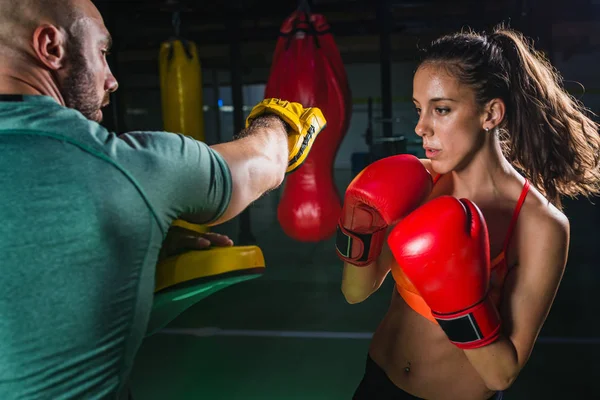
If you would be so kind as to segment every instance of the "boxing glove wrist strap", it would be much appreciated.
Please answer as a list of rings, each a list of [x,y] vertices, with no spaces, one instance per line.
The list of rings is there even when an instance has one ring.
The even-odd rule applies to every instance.
[[[460,312],[448,314],[443,314],[432,311],[432,314],[446,334],[451,342],[461,349],[472,349],[485,346],[493,342],[499,337],[501,325],[500,317],[497,309],[487,295],[483,301],[467,309]]]
[[[351,264],[358,266],[365,266],[375,261],[381,252],[385,238],[386,230],[387,229],[383,228],[371,233],[363,233],[353,232],[346,229],[339,223],[337,228],[336,245],[336,251],[340,259]]]

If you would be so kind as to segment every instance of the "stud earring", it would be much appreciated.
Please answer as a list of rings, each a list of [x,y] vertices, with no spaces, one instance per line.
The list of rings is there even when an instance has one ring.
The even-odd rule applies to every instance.
[[[485,132],[489,132],[489,128],[485,127],[487,128],[484,128]]]

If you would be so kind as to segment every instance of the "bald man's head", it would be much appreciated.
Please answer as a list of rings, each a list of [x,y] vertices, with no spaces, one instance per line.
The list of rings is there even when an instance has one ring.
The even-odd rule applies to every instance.
[[[10,52],[14,55],[20,55],[26,48],[36,27],[42,24],[51,24],[69,34],[78,19],[85,15],[85,1],[79,0],[0,0],[0,34],[0,52]]]
[[[76,109],[90,119],[100,121],[102,117],[101,108],[108,103],[108,93],[117,89],[117,83],[106,62],[106,55],[111,45],[111,39],[100,13],[90,0],[0,0],[0,66],[3,71],[11,71],[16,75],[24,70],[41,70],[47,73],[33,73],[28,75],[50,79],[58,89],[66,106]],[[35,82],[29,82],[32,86],[36,87]]]

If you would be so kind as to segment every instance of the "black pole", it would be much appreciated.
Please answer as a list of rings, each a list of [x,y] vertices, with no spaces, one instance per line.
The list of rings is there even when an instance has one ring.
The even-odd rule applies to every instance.
[[[367,113],[368,117],[368,124],[365,136],[366,143],[369,149],[369,153],[373,152],[372,151],[373,139],[373,127],[372,123],[373,117],[373,100],[371,96],[369,96],[368,99]]]
[[[222,141],[221,127],[220,100],[220,87],[218,71],[215,67],[212,70],[212,85],[214,94],[213,105],[215,112],[215,143],[221,143]]]
[[[392,14],[391,5],[389,0],[378,0],[377,13],[377,17],[381,28],[380,35],[380,61],[381,83],[382,109],[383,137],[390,137],[393,135],[392,116],[392,98],[391,75],[391,44]]]

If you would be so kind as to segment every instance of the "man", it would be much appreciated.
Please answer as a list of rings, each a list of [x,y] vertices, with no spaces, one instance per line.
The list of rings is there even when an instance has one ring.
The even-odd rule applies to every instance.
[[[105,59],[111,39],[99,12],[89,0],[0,0],[0,215],[1,287],[0,294],[0,399],[116,398],[124,393],[132,362],[144,335],[153,299],[154,269],[165,234],[174,219],[181,218],[198,224],[215,225],[234,217],[258,197],[281,184],[285,174],[300,164],[326,121],[318,109],[303,109],[300,105],[275,99],[262,101],[249,115],[247,127],[235,141],[209,147],[192,139],[171,133],[136,132],[117,136],[106,131],[99,123],[109,95],[119,87]],[[213,236],[208,238],[228,245],[228,238]]]

